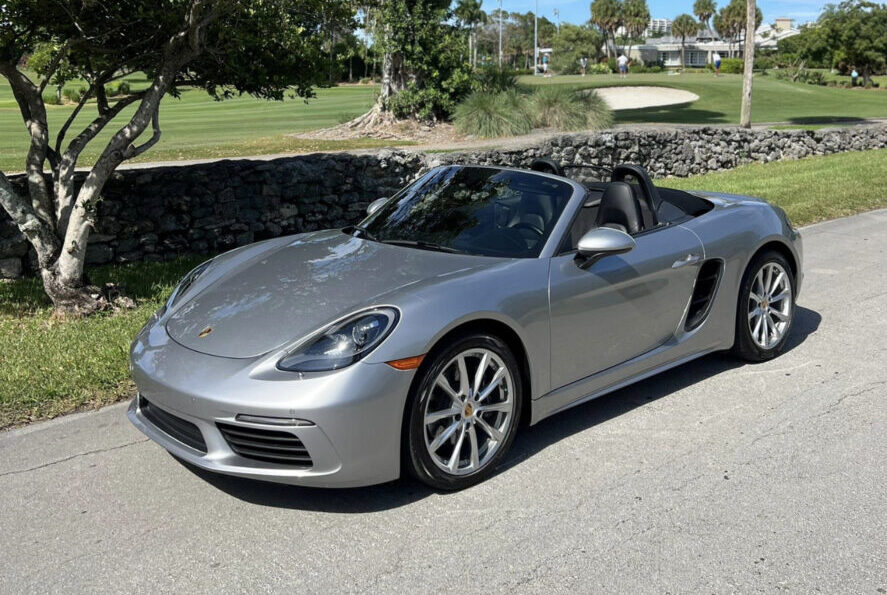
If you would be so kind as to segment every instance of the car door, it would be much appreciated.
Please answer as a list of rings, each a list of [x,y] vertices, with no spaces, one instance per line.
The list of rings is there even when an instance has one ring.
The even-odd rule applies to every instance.
[[[606,256],[586,269],[579,268],[573,251],[552,258],[549,275],[552,390],[636,357],[664,343],[674,334],[688,304],[698,267],[703,256],[703,246],[695,234],[677,224],[635,235],[636,247],[626,254]]]

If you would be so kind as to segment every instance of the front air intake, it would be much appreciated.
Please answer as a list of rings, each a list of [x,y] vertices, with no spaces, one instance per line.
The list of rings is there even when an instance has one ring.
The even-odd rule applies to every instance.
[[[703,263],[699,270],[687,315],[685,326],[685,331],[691,331],[700,326],[707,316],[711,308],[723,269],[723,262],[719,260],[708,260]]]
[[[216,423],[218,428],[232,450],[241,457],[267,462],[297,467],[310,468],[313,463],[305,447],[299,438],[293,434],[288,432],[222,423]]]

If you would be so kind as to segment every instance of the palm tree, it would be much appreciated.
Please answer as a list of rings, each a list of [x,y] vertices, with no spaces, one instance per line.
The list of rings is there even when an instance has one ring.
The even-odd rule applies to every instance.
[[[486,22],[486,13],[481,9],[482,0],[459,0],[454,13],[457,19],[463,26],[468,28],[469,54],[469,62],[476,67],[476,58],[477,54],[476,41],[476,26]]]
[[[684,52],[686,38],[691,36],[695,37],[699,29],[699,24],[690,14],[680,14],[674,21],[672,25],[672,32],[674,36],[681,38],[681,68],[685,69],[685,50]]]
[[[755,22],[758,10],[755,0],[746,0],[745,46],[744,55],[743,85],[740,120],[740,126],[746,128],[751,128],[751,114],[752,92],[754,57],[755,48],[754,43],[754,34],[760,21]]]
[[[704,25],[707,30],[711,30],[710,20],[716,12],[716,5],[714,0],[696,0],[693,6],[693,12],[698,19],[700,23]]]
[[[591,21],[601,29],[605,34],[605,39],[608,33],[612,37],[615,48],[615,32],[622,20],[622,7],[619,0],[593,0],[590,5],[591,15]],[[608,40],[606,44],[607,52],[607,58],[611,57],[609,42]]]
[[[631,58],[632,38],[640,36],[649,24],[650,20],[650,14],[646,0],[624,0],[623,9],[623,22],[628,38],[628,51],[625,56]]]

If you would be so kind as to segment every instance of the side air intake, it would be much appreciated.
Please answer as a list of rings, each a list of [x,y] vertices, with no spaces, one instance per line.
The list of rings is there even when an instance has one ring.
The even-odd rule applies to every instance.
[[[685,331],[691,331],[698,327],[704,321],[710,310],[713,300],[723,269],[723,263],[719,260],[710,260],[703,263],[699,271],[693,291],[685,325]]]

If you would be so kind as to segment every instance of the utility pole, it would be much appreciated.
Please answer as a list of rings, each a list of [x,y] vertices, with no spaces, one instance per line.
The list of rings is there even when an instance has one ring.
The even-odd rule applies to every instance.
[[[537,73],[538,69],[538,0],[535,1],[534,22],[534,56],[533,71],[534,77]]]
[[[503,20],[502,4],[502,0],[499,0],[499,25],[498,32],[499,36],[498,55],[498,62],[500,70],[502,66],[502,59],[503,55],[502,48],[502,42]]]
[[[556,24],[558,35],[559,33],[559,28],[560,24],[559,17],[559,12],[558,8],[554,8],[553,12],[556,19]]]

